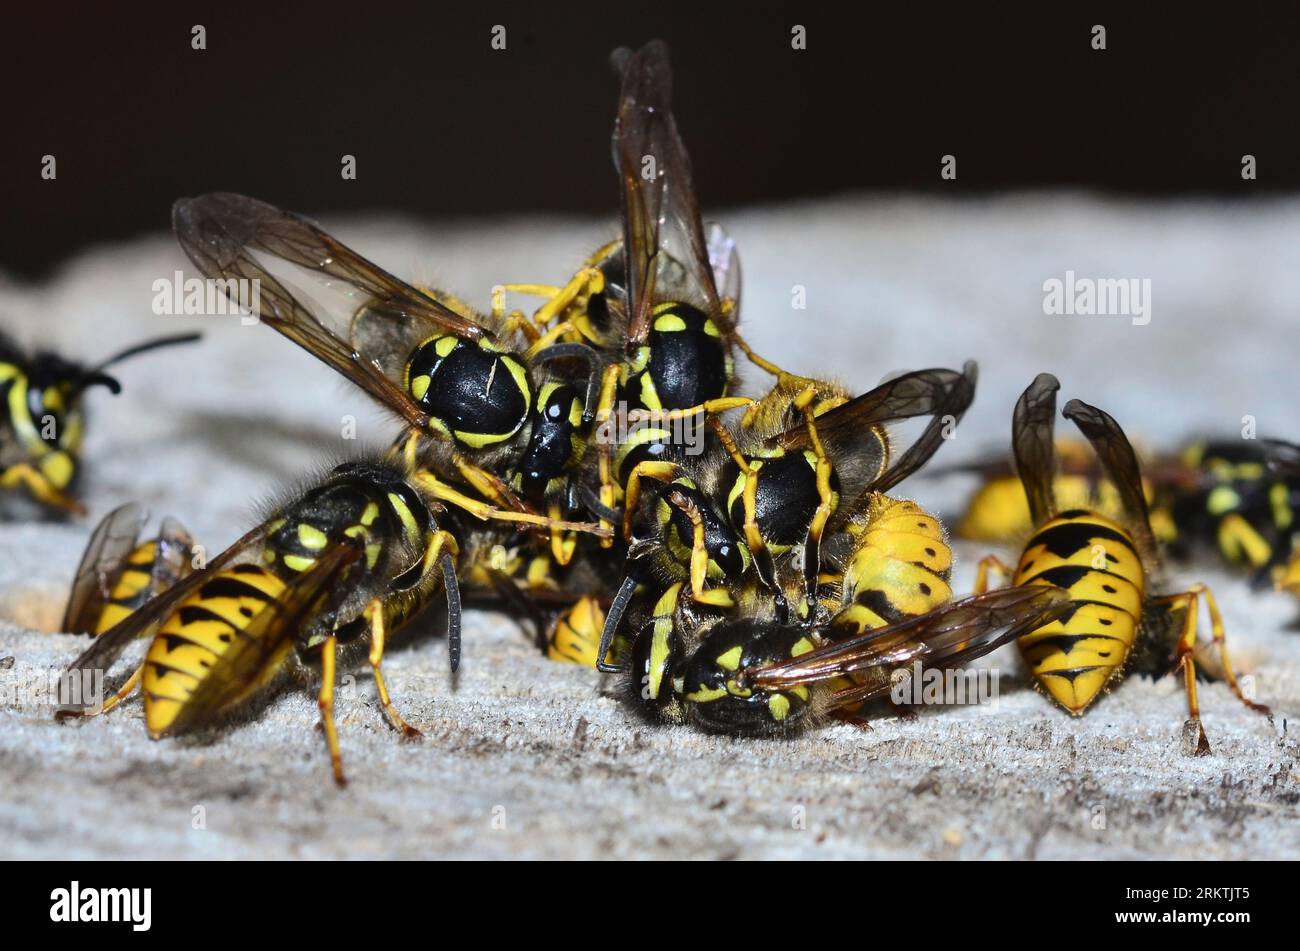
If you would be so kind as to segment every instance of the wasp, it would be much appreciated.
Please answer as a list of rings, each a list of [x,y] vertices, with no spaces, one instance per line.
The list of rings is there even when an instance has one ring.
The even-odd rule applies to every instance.
[[[168,590],[191,572],[197,555],[194,539],[179,521],[170,517],[163,520],[157,536],[143,541],[139,537],[146,521],[144,511],[137,503],[129,503],[109,512],[93,532],[77,569],[60,630],[97,636],[116,626],[154,597]]]
[[[138,606],[127,616],[101,633],[72,666],[72,671],[108,670],[129,644],[141,638],[150,641],[142,664],[98,710],[63,709],[62,718],[106,713],[141,689],[147,730],[154,739],[202,729],[270,685],[293,660],[320,668],[318,700],[335,782],[346,784],[333,710],[338,653],[354,642],[366,645],[380,703],[391,725],[408,738],[420,735],[392,704],[381,668],[388,638],[442,592],[447,601],[449,654],[453,671],[460,659],[460,602],[456,568],[459,543],[454,523],[424,482],[389,461],[358,460],[341,464],[297,492],[227,550]],[[118,572],[133,572],[134,537],[129,527],[140,522],[130,507],[110,516],[91,544],[76,583],[69,613],[75,618],[96,599],[84,594]],[[126,608],[115,596],[122,583],[119,578],[108,606]]]
[[[1287,567],[1293,556],[1293,544],[1300,527],[1300,468],[1294,461],[1300,454],[1300,448],[1278,440],[1194,441],[1178,453],[1177,459],[1187,474],[1176,490],[1165,493],[1165,506],[1175,530],[1169,541],[1175,555],[1186,555],[1200,548],[1211,548],[1229,565],[1244,567],[1254,573],[1254,584],[1286,587]]]
[[[258,318],[354,383],[399,418],[406,428],[401,447],[411,472],[419,465],[437,499],[477,518],[531,526],[586,530],[591,526],[548,518],[508,483],[535,486],[547,481],[535,463],[582,452],[575,442],[575,406],[539,377],[528,354],[511,346],[519,327],[499,324],[491,317],[474,314],[453,296],[414,288],[361,257],[306,219],[246,196],[218,193],[178,201],[173,208],[173,229],[184,251],[207,278],[258,282]],[[294,265],[320,295],[313,309],[302,304],[270,268]]]
[[[702,628],[701,618],[733,609],[736,616],[770,616],[774,623],[820,628],[834,611],[839,621],[828,629],[842,633],[851,617],[860,631],[928,612],[951,599],[947,579],[952,559],[938,522],[914,504],[884,494],[926,463],[973,400],[976,367],[969,363],[964,371],[930,370],[905,374],[861,396],[817,413],[804,406],[803,422],[751,446],[747,457],[730,436],[713,478],[699,481],[679,466],[654,503],[652,531],[631,543],[626,573],[606,620],[599,657],[613,647],[625,612],[639,598],[634,615],[650,615],[632,644],[645,653],[632,664],[650,664],[650,691],[656,698],[679,631]],[[926,414],[933,417],[916,442],[894,460],[885,424]],[[821,550],[828,525],[831,560],[851,548],[838,574],[823,575]],[[854,605],[887,613],[870,626]],[[756,569],[755,550],[770,559],[767,569]],[[602,661],[600,668],[611,673],[621,667]]]
[[[931,668],[955,667],[980,657],[1068,610],[1069,598],[1060,591],[1019,587],[1001,589],[941,605],[923,614],[845,637],[850,620],[827,641],[828,629],[805,623],[779,622],[770,599],[751,602],[735,616],[704,616],[691,625],[671,624],[655,610],[630,648],[630,674],[624,689],[632,706],[655,722],[688,723],[702,731],[740,736],[787,736],[874,700],[889,699],[900,669],[920,661]]]
[[[1266,450],[1271,471],[1291,485],[1300,484],[1300,446],[1282,441],[1268,441]],[[1274,570],[1273,574],[1275,586],[1279,589],[1300,596],[1300,544],[1295,535],[1294,518],[1287,522],[1287,527],[1291,529],[1290,552],[1281,556],[1286,562]],[[1294,513],[1298,505],[1291,495],[1291,506]],[[1279,524],[1284,520],[1278,517]]]
[[[610,61],[620,80],[620,96],[611,149],[621,184],[623,237],[600,248],[563,288],[540,285],[503,285],[497,289],[496,306],[503,309],[506,291],[537,294],[548,298],[531,320],[546,340],[564,340],[591,348],[600,388],[594,414],[597,420],[599,501],[589,506],[607,527],[624,498],[628,475],[637,464],[682,455],[673,428],[698,423],[698,417],[751,405],[753,400],[731,394],[735,380],[733,351],[737,348],[757,365],[776,374],[781,370],[754,353],[737,331],[741,272],[735,244],[718,225],[706,228],[699,213],[689,157],[671,109],[672,81],[667,45],[655,40],[638,51],[620,48]],[[620,427],[618,439],[610,434],[613,425]]]
[[[1198,616],[1204,600],[1224,678],[1237,697],[1250,708],[1266,715],[1269,709],[1244,696],[1229,658],[1223,620],[1211,590],[1202,583],[1175,594],[1154,594],[1151,589],[1161,569],[1137,457],[1119,424],[1105,412],[1075,398],[1062,410],[1092,446],[1101,465],[1122,500],[1122,521],[1085,508],[1061,509],[1053,493],[1055,458],[1053,436],[1058,380],[1046,372],[1035,379],[1018,400],[1013,417],[1013,451],[1035,528],[1014,570],[991,555],[980,562],[975,591],[987,590],[990,572],[999,572],[1019,585],[1056,587],[1069,595],[1073,608],[1060,618],[1019,636],[1019,649],[1037,684],[1069,713],[1079,716],[1130,669],[1154,675],[1180,669],[1185,677],[1189,717],[1186,730],[1198,756],[1211,751],[1201,720],[1197,695]]]
[[[1290,444],[1268,440],[1194,440],[1175,452],[1144,456],[1138,452],[1153,535],[1167,552],[1180,560],[1201,551],[1213,551],[1225,564],[1250,569],[1256,587],[1271,584],[1281,587],[1291,558],[1300,502],[1300,476],[1270,467],[1270,456],[1283,452]],[[961,537],[979,541],[1006,542],[1022,538],[1033,529],[1023,488],[1009,464],[985,461],[961,468],[980,473],[985,480],[972,498],[956,530]],[[1123,518],[1121,500],[1113,484],[1103,474],[1088,446],[1080,441],[1061,438],[1055,442],[1059,468],[1053,487],[1062,508],[1088,508],[1113,518]]]
[[[148,351],[197,341],[198,333],[160,337],[128,348],[90,367],[42,350],[28,356],[10,339],[0,334],[0,490],[23,489],[42,505],[81,514],[85,508],[70,494],[79,474],[78,455],[83,433],[82,400],[87,390],[98,385],[117,395],[122,390],[119,382],[106,372],[112,366]]]

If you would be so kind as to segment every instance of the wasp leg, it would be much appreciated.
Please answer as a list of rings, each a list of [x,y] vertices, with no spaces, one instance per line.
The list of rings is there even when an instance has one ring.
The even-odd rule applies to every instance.
[[[567,284],[550,297],[533,315],[534,324],[539,327],[546,327],[556,315],[564,311],[580,296],[603,292],[605,287],[604,276],[598,268],[584,267],[574,274]]]
[[[318,698],[322,727],[325,733],[335,782],[341,787],[348,785],[343,770],[339,742],[334,716],[335,671],[336,659],[336,636],[329,636],[324,641],[321,652],[321,666],[322,682]]]
[[[80,502],[62,492],[43,474],[26,462],[13,465],[0,474],[0,490],[12,490],[21,487],[26,488],[36,500],[44,504],[64,509],[75,514],[83,514],[87,511]]]
[[[996,556],[990,554],[980,559],[977,566],[977,571],[974,589],[974,594],[985,594],[989,589],[989,573],[994,573],[1008,580],[1013,574],[1013,569]]]
[[[635,465],[629,475],[626,488],[623,515],[623,536],[625,541],[631,541],[632,533],[632,520],[640,503],[641,481],[644,477],[669,483],[679,473],[679,468],[675,463],[659,460],[644,460]]]
[[[657,423],[670,422],[701,414],[716,414],[743,407],[751,408],[757,405],[756,401],[748,397],[721,397],[694,406],[670,410],[659,410],[637,409],[628,413],[629,423],[651,420]]]
[[[754,559],[761,580],[769,587],[773,587],[774,569],[770,554],[757,524],[756,514],[759,471],[741,452],[733,436],[716,416],[710,416],[708,420],[720,442],[746,480],[745,487],[741,496],[743,513],[743,528],[746,542]]]
[[[815,384],[815,381],[810,378],[788,372],[755,352],[739,333],[733,331],[729,336],[732,343],[740,349],[751,363],[773,376],[782,384],[791,383]]]
[[[371,626],[371,645],[369,655],[369,662],[373,671],[380,703],[392,726],[408,738],[419,738],[423,734],[403,718],[392,703],[381,668],[385,647],[385,627],[382,602],[378,598],[369,604],[365,611]]]
[[[670,496],[670,501],[685,512],[693,524],[693,533],[690,563],[690,580],[693,600],[699,603],[722,608],[730,608],[735,604],[728,591],[722,587],[710,589],[706,588],[706,582],[708,566],[708,554],[705,541],[705,528],[702,516],[694,503],[689,500],[675,494]]]
[[[575,532],[562,530],[553,527],[550,532],[551,548],[556,564],[561,567],[566,566],[571,562],[576,548],[577,536]],[[559,505],[553,504],[548,507],[548,517],[555,521],[561,521],[561,511]]]
[[[612,531],[595,523],[556,520],[536,513],[504,510],[469,496],[444,483],[426,469],[414,473],[413,480],[436,499],[454,506],[481,520],[495,520],[536,526],[542,529],[583,532],[609,537]]]
[[[92,711],[80,710],[61,710],[56,715],[56,719],[63,720],[86,718],[106,714],[132,695],[140,685],[145,665],[142,663],[124,684],[96,710]]]
[[[819,501],[809,528],[808,541],[805,546],[805,578],[810,589],[815,591],[815,581],[820,569],[820,545],[826,525],[832,513],[834,500],[830,482],[832,466],[817,431],[814,413],[810,407],[817,391],[815,385],[809,385],[796,398],[793,405],[803,414],[812,450],[817,460],[816,469],[816,485]]]
[[[1194,719],[1199,718],[1199,709],[1196,703],[1195,688],[1195,666],[1194,655],[1197,645],[1197,628],[1200,597],[1204,598],[1211,621],[1213,645],[1217,648],[1224,671],[1224,678],[1238,699],[1249,708],[1264,715],[1271,715],[1271,710],[1266,706],[1255,702],[1246,697],[1239,684],[1228,653],[1225,630],[1219,608],[1211,590],[1202,583],[1197,583],[1186,592],[1154,599],[1156,603],[1183,605],[1185,609],[1184,624],[1178,647],[1179,662],[1175,670],[1182,668],[1187,679],[1191,714]]]
[[[600,427],[608,427],[614,405],[620,369],[619,363],[612,363],[603,372],[595,416],[599,424],[597,431],[597,441],[599,449],[600,505],[608,510],[613,509],[616,503],[613,458],[616,437],[606,429],[602,437]],[[613,546],[612,522],[602,517],[599,522],[600,528],[610,530],[609,536],[602,536],[601,547],[609,548]]]
[[[539,331],[547,327],[554,318],[568,308],[581,296],[604,291],[604,277],[598,268],[584,267],[574,274],[563,288],[551,285],[518,283],[499,285],[493,289],[493,313],[504,312],[506,293],[513,293],[546,298],[546,302],[532,315],[531,322],[534,330]]]
[[[554,344],[566,334],[571,331],[576,333],[577,329],[570,320],[561,320],[543,334],[535,338],[524,355],[526,361],[531,362],[539,352]]]

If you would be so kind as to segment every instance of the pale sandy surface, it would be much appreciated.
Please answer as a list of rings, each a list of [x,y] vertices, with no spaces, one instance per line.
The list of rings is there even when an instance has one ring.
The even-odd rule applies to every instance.
[[[881,720],[870,733],[839,725],[789,742],[741,742],[646,726],[596,689],[596,674],[543,660],[513,624],[479,612],[467,619],[465,664],[453,690],[441,642],[421,637],[391,653],[387,668],[396,699],[426,739],[402,744],[385,725],[364,670],[339,701],[340,732],[352,786],[342,794],[331,786],[312,697],[286,691],[254,720],[187,741],[148,741],[135,703],[95,723],[59,727],[13,694],[78,652],[80,639],[38,632],[56,626],[69,579],[92,521],[128,498],[181,518],[215,551],[248,527],[251,502],[344,444],[337,438],[343,414],[357,414],[361,440],[381,444],[391,431],[356,392],[264,328],[217,326],[202,346],[122,367],[123,396],[94,395],[86,522],[0,527],[0,856],[370,857],[467,856],[1296,857],[1300,850],[1300,777],[1293,717],[1300,712],[1300,637],[1295,603],[1215,572],[1196,572],[1218,591],[1230,632],[1263,700],[1279,711],[1273,723],[1243,709],[1221,685],[1203,688],[1202,702],[1214,756],[1192,759],[1181,754],[1182,695],[1172,682],[1129,681],[1081,720],[1071,720],[1027,687],[1010,651],[990,659],[1006,672],[997,709],[943,708],[911,722]],[[1157,206],[1114,204],[1072,195],[964,202],[854,200],[727,215],[746,262],[745,320],[753,343],[795,369],[828,368],[860,390],[894,369],[981,360],[980,396],[956,442],[939,457],[950,462],[1005,443],[1013,399],[1038,370],[1056,371],[1064,391],[1104,406],[1152,444],[1167,445],[1192,431],[1235,432],[1249,413],[1263,434],[1300,435],[1295,389],[1300,273],[1294,263],[1300,204]],[[453,288],[481,303],[496,280],[557,280],[612,231],[600,222],[527,220],[481,227],[326,221],[340,236],[395,271]],[[151,316],[151,282],[183,265],[170,240],[88,251],[40,289],[0,282],[0,320],[26,340],[42,337],[89,358],[184,323]],[[1041,283],[1070,269],[1083,276],[1152,278],[1152,323],[1043,316]],[[914,481],[907,490],[928,505],[951,506],[965,486]],[[969,588],[979,550],[961,547],[956,588]],[[793,286],[807,288],[808,310],[790,310]]]

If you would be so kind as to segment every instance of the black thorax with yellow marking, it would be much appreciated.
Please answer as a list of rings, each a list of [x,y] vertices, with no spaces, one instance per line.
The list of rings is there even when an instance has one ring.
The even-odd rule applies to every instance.
[[[486,336],[470,342],[449,333],[429,338],[417,347],[406,364],[404,382],[407,389],[430,418],[430,424],[470,448],[479,449],[505,442],[515,436],[528,420],[533,401],[533,389],[525,366],[517,356],[502,350]]]
[[[651,327],[647,339],[630,354],[622,382],[623,397],[631,408],[659,411],[689,408],[725,396],[733,370],[730,355],[717,324],[700,309],[685,303],[669,302],[657,305],[653,310]]]

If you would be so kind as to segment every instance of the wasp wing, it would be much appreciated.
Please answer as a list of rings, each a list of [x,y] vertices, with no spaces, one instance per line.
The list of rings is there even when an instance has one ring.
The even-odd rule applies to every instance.
[[[92,534],[77,569],[60,630],[75,633],[93,633],[99,616],[114,587],[123,574],[128,557],[135,548],[137,539],[146,519],[143,509],[137,503],[128,503],[112,511],[101,521]]]
[[[1280,440],[1261,440],[1261,444],[1267,464],[1271,471],[1285,478],[1300,478],[1300,445]]]
[[[735,241],[718,223],[710,223],[707,227],[707,253],[712,273],[714,287],[722,301],[731,301],[730,321],[733,328],[738,327],[742,287],[742,275],[741,264]]]
[[[1056,394],[1059,389],[1060,383],[1052,374],[1042,373],[1028,387],[1017,402],[1013,415],[1012,436],[1013,451],[1017,470],[1026,494],[1033,523],[1038,527],[1049,520],[1055,512],[1053,484],[1056,472],[1054,437]]]
[[[173,208],[173,229],[184,251],[206,277],[224,282],[222,289],[233,301],[249,308],[269,325],[356,384],[411,425],[424,430],[429,419],[401,383],[405,362],[419,342],[445,333],[466,339],[480,339],[487,331],[472,320],[372,264],[304,218],[242,195],[216,193],[178,201]],[[254,255],[296,265],[313,279],[313,288],[329,301],[309,308]]]
[[[975,362],[968,362],[962,372],[939,368],[906,373],[814,418],[817,434],[840,479],[842,496],[851,502],[841,507],[842,518],[850,515],[869,492],[888,490],[925,464],[943,442],[948,430],[963,415],[973,398],[977,372]],[[932,416],[931,422],[909,449],[890,465],[887,424],[921,416]],[[776,437],[776,443],[786,449],[803,450],[812,445],[807,425],[797,424]]]
[[[97,638],[70,666],[69,672],[99,670],[106,672],[111,668],[128,644],[138,639],[151,638],[180,602],[209,579],[212,575],[235,562],[239,558],[259,553],[266,536],[265,523],[252,530],[200,570],[188,575],[171,588],[151,600]]]
[[[176,718],[167,728],[168,734],[180,734],[199,726],[244,697],[263,680],[275,663],[281,660],[310,617],[330,595],[344,571],[362,556],[363,546],[348,540],[334,545],[317,556],[315,565],[296,577],[278,598],[270,601],[242,628],[234,628],[234,639],[182,705]]]
[[[622,78],[619,108],[612,143],[613,159],[622,181],[625,265],[627,274],[628,342],[636,346],[645,340],[651,325],[651,313],[656,303],[671,300],[691,304],[715,320],[728,337],[732,326],[722,313],[709,252],[693,188],[690,161],[671,110],[672,80],[667,45],[656,39],[635,53],[625,48],[615,51],[610,61]]]
[[[1131,444],[1119,424],[1106,412],[1074,398],[1062,410],[1063,415],[1074,423],[1093,446],[1104,471],[1117,490],[1121,503],[1141,552],[1154,562],[1158,557],[1158,549],[1150,526],[1148,506],[1139,464]]]
[[[745,672],[745,681],[763,689],[783,689],[802,684],[816,683],[856,673],[875,671],[881,675],[860,686],[835,693],[834,705],[846,705],[881,695],[890,688],[890,670],[921,660],[932,666],[955,666],[988,653],[1018,637],[1056,619],[1072,607],[1068,595],[1060,589],[1035,585],[999,589],[950,603],[928,613],[857,635],[798,656],[793,660]]]

